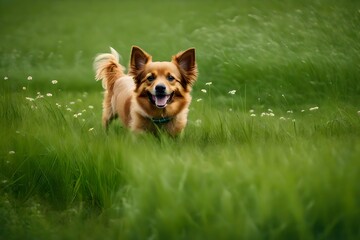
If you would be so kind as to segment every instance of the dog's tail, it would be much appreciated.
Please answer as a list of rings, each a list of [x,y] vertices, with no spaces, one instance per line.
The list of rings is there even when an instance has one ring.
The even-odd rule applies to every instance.
[[[113,91],[114,84],[117,79],[124,75],[124,71],[125,69],[123,66],[119,64],[119,60],[120,56],[118,52],[114,49],[110,47],[111,53],[105,53],[97,55],[95,59],[93,64],[95,72],[96,72],[95,79],[98,80],[102,80],[102,84],[103,88],[111,92]]]

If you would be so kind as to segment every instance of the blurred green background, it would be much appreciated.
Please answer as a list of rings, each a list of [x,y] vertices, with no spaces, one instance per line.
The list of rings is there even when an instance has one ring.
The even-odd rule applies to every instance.
[[[113,46],[123,57],[123,65],[127,66],[131,45],[138,45],[153,55],[155,60],[167,60],[178,51],[192,47],[196,48],[200,74],[198,88],[204,83],[210,81],[216,84],[214,91],[220,95],[232,89],[245,90],[250,102],[255,104],[259,98],[270,103],[281,101],[283,93],[291,103],[309,103],[314,104],[314,100],[343,100],[358,103],[359,86],[358,82],[359,70],[359,14],[357,1],[180,1],[104,1],[1,1],[1,40],[0,44],[1,61],[0,65],[2,74],[9,76],[13,79],[25,79],[29,74],[41,81],[54,78],[62,80],[66,89],[85,90],[98,89],[98,85],[93,81],[92,60],[97,53],[109,51],[108,47]]]

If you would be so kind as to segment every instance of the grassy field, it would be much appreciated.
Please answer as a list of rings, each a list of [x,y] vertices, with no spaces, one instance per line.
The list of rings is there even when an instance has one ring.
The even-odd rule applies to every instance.
[[[0,239],[325,239],[360,239],[360,6],[360,1],[260,1],[166,1],[16,1],[0,0]],[[171,55],[190,47],[196,47],[199,77],[194,87],[188,125],[182,137],[134,135],[115,122],[107,135],[101,127],[102,87],[94,78],[92,62],[97,53],[108,51],[110,45],[122,53],[122,63],[127,66],[131,45],[138,45],[153,55],[155,60],[169,60]]]

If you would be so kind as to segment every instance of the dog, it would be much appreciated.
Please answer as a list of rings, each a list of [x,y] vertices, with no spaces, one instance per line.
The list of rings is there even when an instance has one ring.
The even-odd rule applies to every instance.
[[[171,61],[157,62],[159,61],[152,61],[152,56],[147,53],[139,47],[133,46],[131,52],[129,70],[125,75],[125,69],[119,62],[120,55],[117,51],[110,47],[111,53],[105,53],[97,55],[94,61],[95,77],[96,80],[102,80],[102,85],[105,90],[103,104],[102,124],[106,130],[113,119],[120,118],[123,125],[135,132],[149,132],[156,133],[161,129],[173,136],[175,136],[182,132],[187,123],[187,119],[191,97],[192,86],[197,81],[198,71],[195,56],[195,48],[191,48],[187,50],[180,52],[173,56]]]

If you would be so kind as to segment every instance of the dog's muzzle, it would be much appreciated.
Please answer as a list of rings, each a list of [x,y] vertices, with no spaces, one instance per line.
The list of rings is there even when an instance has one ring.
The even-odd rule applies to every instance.
[[[150,102],[154,104],[156,107],[161,108],[165,108],[166,106],[171,100],[173,96],[173,93],[169,94],[166,94],[166,86],[161,84],[160,84],[155,87],[155,95],[149,92],[149,98]]]

